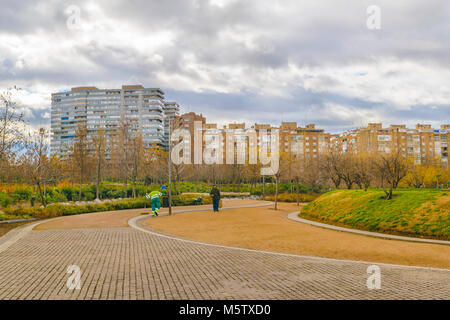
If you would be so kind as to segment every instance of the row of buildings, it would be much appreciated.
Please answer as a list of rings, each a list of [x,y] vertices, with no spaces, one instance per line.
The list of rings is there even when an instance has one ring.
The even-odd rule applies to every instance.
[[[291,153],[297,156],[302,156],[314,159],[331,150],[342,152],[365,154],[398,150],[406,157],[413,158],[415,163],[423,163],[425,159],[437,159],[448,166],[448,144],[450,140],[450,124],[442,124],[439,129],[432,128],[430,124],[417,124],[414,129],[408,128],[404,125],[392,125],[383,128],[382,123],[369,123],[366,128],[361,128],[338,134],[327,133],[322,129],[316,128],[314,124],[309,124],[304,127],[299,127],[296,122],[282,122],[280,126],[276,127],[269,124],[254,124],[251,128],[257,132],[261,129],[265,129],[269,134],[271,130],[279,130],[279,152]],[[204,116],[190,112],[177,117],[173,122],[173,128],[180,128],[187,129],[191,135],[191,145],[193,149],[194,121],[201,121],[203,129],[214,129],[224,132],[231,129],[236,130],[246,130],[245,123],[231,123],[220,128],[214,123],[207,123]],[[225,134],[221,134],[222,146],[225,151]]]
[[[200,120],[203,130],[223,132],[227,130],[245,131],[246,127],[245,123],[231,123],[220,128],[216,123],[207,123],[204,116],[192,112],[179,115],[179,105],[175,102],[165,101],[164,92],[158,88],[145,88],[140,85],[124,85],[119,89],[99,89],[95,87],[81,87],[73,88],[69,91],[52,94],[51,119],[51,153],[64,155],[74,138],[76,129],[79,124],[86,125],[89,133],[93,135],[102,127],[106,132],[107,140],[111,142],[122,122],[126,120],[134,132],[141,132],[144,142],[148,146],[156,144],[167,150],[169,143],[169,120],[173,129],[182,128],[191,132],[191,153],[193,157],[194,122]],[[263,129],[269,133],[273,130],[279,130],[279,151],[315,159],[329,150],[357,153],[389,152],[393,150],[399,150],[406,156],[413,158],[416,163],[421,163],[426,159],[438,159],[448,166],[448,145],[450,138],[450,124],[443,124],[438,129],[426,124],[417,124],[414,129],[401,125],[393,125],[383,128],[381,123],[371,123],[365,128],[361,128],[338,134],[330,134],[312,124],[300,127],[294,122],[282,122],[278,128],[268,124],[254,124],[251,128],[257,132]],[[222,134],[220,143],[225,148],[225,134]],[[209,137],[203,137],[205,141]]]

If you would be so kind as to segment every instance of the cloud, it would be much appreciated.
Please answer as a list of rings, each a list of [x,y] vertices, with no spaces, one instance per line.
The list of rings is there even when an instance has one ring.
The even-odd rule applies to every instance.
[[[154,1],[66,1],[46,0],[30,2],[4,0],[0,14],[0,89],[16,84],[24,89],[21,103],[32,125],[49,124],[50,93],[76,86],[118,87],[128,81],[138,81],[149,87],[162,87],[168,100],[176,100],[186,112],[190,110],[203,113],[210,122],[226,123],[230,121],[265,122],[276,124],[282,121],[314,122],[328,130],[339,130],[362,125],[367,121],[382,121],[388,123],[419,122],[441,123],[450,122],[450,90],[447,84],[450,77],[450,42],[447,34],[450,29],[450,3],[444,0],[426,1],[376,1],[381,9],[381,30],[366,29],[367,8],[373,1],[348,0],[344,7],[332,0],[312,1],[236,1],[232,0]],[[79,10],[80,16],[75,18],[73,8],[74,4]],[[75,22],[76,28],[67,27]]]

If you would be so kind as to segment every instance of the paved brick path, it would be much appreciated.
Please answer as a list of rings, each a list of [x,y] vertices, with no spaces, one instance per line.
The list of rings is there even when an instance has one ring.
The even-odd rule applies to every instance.
[[[364,263],[272,254],[209,246],[181,241],[143,232],[132,228],[111,228],[104,229],[42,230],[29,232],[0,252],[0,299],[406,299],[450,299],[450,270],[400,267],[381,265],[381,290],[368,290],[366,286],[368,264]],[[81,269],[81,289],[68,290],[66,283],[70,275],[66,273],[68,265],[78,265]]]

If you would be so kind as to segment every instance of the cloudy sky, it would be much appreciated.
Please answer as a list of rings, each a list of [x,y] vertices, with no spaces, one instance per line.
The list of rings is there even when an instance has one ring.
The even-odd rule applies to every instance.
[[[331,132],[338,132],[376,122],[413,126],[417,123],[430,123],[435,127],[450,121],[450,1],[446,0],[341,0],[289,1],[175,0],[33,1],[0,0],[0,91],[15,85],[23,88],[18,98],[32,126],[49,126],[50,94],[77,86],[93,85],[102,88],[115,88],[125,84],[142,84],[147,87],[160,87],[165,91],[167,100],[177,101],[185,112],[192,111],[205,114],[207,121],[222,124],[234,121],[252,124],[256,122],[278,124],[282,121],[297,121],[299,125],[313,123]],[[368,29],[367,20],[372,21],[372,11],[366,11],[371,4],[380,7],[381,29]]]

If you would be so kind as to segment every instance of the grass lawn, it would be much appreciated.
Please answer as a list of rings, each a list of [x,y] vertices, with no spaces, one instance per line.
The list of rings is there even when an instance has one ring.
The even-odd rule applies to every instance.
[[[450,190],[414,189],[395,190],[393,200],[384,200],[384,191],[377,189],[369,189],[368,191],[358,190],[337,190],[326,193],[304,207],[299,216],[305,218],[337,225],[372,231],[412,236],[450,240]]]

